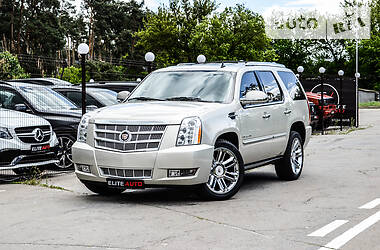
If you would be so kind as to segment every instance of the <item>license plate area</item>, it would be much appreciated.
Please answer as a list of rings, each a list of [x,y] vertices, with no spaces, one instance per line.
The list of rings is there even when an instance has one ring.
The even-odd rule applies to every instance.
[[[37,153],[46,152],[50,150],[50,145],[48,144],[46,145],[32,145],[31,148],[31,152],[33,153]]]
[[[116,179],[107,179],[107,186],[111,188],[130,189],[145,189],[145,185],[144,181],[140,180],[134,180]]]

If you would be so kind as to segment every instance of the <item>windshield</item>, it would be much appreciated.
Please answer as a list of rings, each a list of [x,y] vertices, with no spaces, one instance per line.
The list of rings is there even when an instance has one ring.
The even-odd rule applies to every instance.
[[[99,101],[103,104],[107,106],[111,105],[118,104],[117,98],[117,94],[115,91],[103,89],[101,90],[97,90],[89,91],[93,97]]]
[[[78,107],[60,94],[48,88],[44,87],[28,87],[22,86],[18,88],[22,91],[20,91],[24,96],[33,106],[36,110],[43,111],[60,110],[64,110],[77,109]]]
[[[215,102],[226,103],[232,98],[234,73],[230,72],[223,72],[189,71],[185,71],[177,72],[159,72],[153,73],[143,81],[131,95],[128,99],[128,101],[135,100],[161,100],[184,101],[196,101]]]

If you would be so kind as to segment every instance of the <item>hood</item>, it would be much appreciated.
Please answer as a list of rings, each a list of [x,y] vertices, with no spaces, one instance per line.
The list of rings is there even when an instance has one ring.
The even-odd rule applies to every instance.
[[[65,117],[81,118],[82,116],[81,110],[80,109],[76,109],[74,110],[56,110],[42,111],[38,111],[40,112],[47,116],[57,116],[62,118],[60,119],[65,119]]]
[[[224,106],[224,104],[216,103],[188,102],[167,101],[167,102],[158,101],[152,102],[138,102],[115,105],[99,109],[91,116],[91,122],[105,120],[105,121],[110,120],[113,122],[121,121],[120,122],[130,121],[137,122],[145,122],[161,124],[161,123],[168,124],[180,124],[184,118],[194,116],[200,117],[203,114]]]
[[[11,110],[3,109],[0,108],[0,126],[10,128],[24,127],[33,126],[50,125],[50,123],[44,119],[40,117],[26,113]]]

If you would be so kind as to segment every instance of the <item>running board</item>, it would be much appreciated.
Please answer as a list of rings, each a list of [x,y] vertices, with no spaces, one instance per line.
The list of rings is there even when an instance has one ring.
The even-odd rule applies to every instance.
[[[244,166],[245,171],[256,168],[273,163],[276,161],[281,159],[282,157],[283,156],[279,156],[277,157],[276,157],[268,159],[253,163],[248,164]]]

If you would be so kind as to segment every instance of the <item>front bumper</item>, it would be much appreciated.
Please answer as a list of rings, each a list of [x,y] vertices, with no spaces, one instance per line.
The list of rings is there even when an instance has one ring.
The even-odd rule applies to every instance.
[[[142,178],[146,185],[194,185],[207,182],[212,163],[214,146],[206,145],[195,145],[189,146],[171,147],[149,152],[136,152],[122,153],[95,148],[85,143],[77,142],[72,146],[73,160],[75,164],[84,164],[90,166],[91,173],[80,172],[76,166],[75,173],[80,180],[88,181],[105,182],[109,176],[105,176],[101,170],[101,168],[124,170],[150,170],[152,174],[150,178]],[[179,177],[168,177],[168,169],[197,169],[195,176]]]
[[[26,168],[44,166],[52,164],[58,163],[56,154],[58,149],[57,147],[54,147],[43,153],[33,153],[29,150],[23,150],[7,149],[0,151],[0,158],[3,160],[0,164],[0,170],[9,170],[21,168]]]

